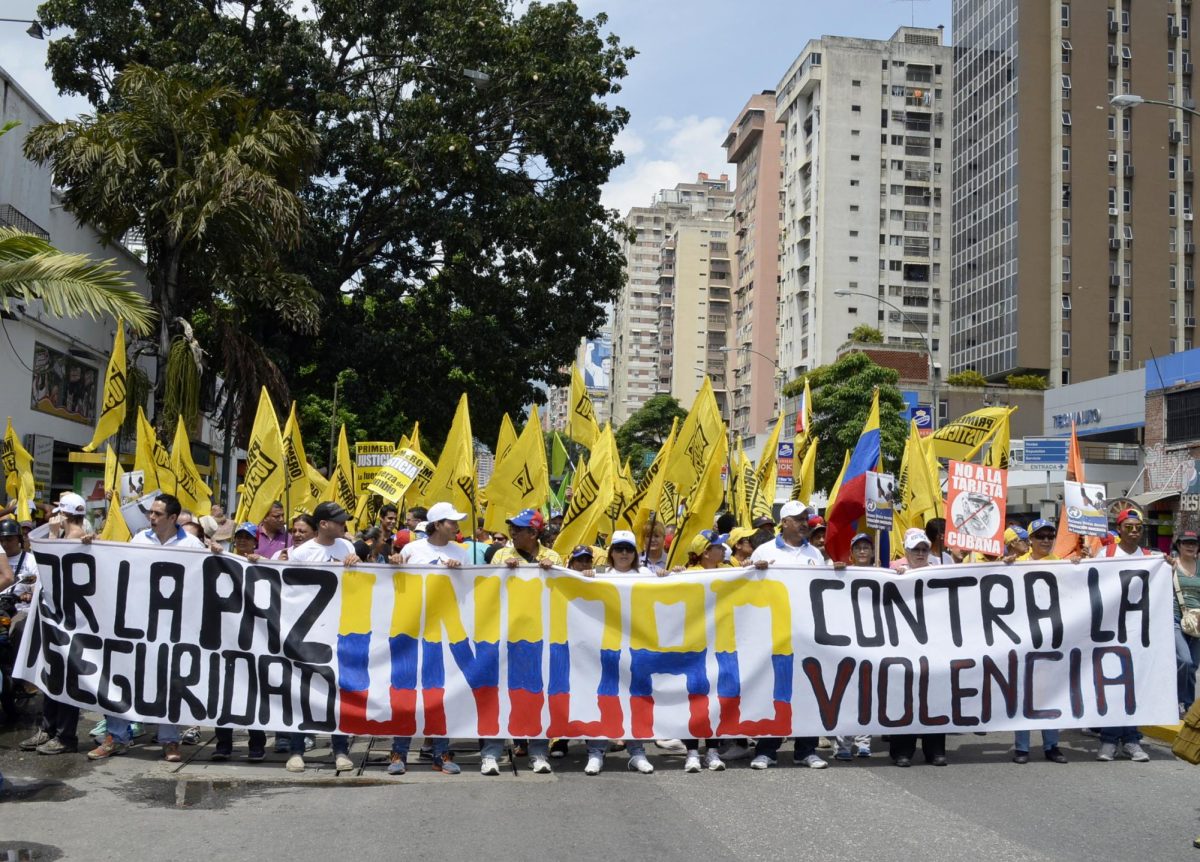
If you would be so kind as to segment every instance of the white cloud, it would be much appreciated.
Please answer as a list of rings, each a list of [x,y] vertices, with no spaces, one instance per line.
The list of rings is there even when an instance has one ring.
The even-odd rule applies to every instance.
[[[728,121],[720,117],[700,117],[692,115],[684,117],[658,117],[649,124],[649,131],[643,132],[628,128],[618,136],[616,144],[626,155],[626,163],[615,171],[609,183],[604,187],[602,197],[605,206],[615,209],[623,215],[632,207],[648,205],[656,192],[664,188],[673,188],[677,183],[694,181],[700,171],[716,176],[729,171],[722,143],[728,128]]]

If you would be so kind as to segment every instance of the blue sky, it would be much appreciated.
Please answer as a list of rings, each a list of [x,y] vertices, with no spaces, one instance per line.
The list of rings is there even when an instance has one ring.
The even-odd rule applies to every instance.
[[[631,122],[618,141],[627,163],[617,170],[605,190],[604,203],[623,212],[631,206],[645,204],[658,189],[693,179],[699,170],[715,175],[730,171],[720,145],[735,115],[751,94],[773,88],[807,41],[825,34],[886,38],[899,26],[914,21],[919,26],[951,25],[950,0],[737,0],[577,0],[584,14],[608,13],[610,30],[640,51],[615,101],[631,110]],[[23,24],[0,23],[0,63],[58,120],[88,108],[83,100],[59,98],[44,67],[46,44],[25,36]],[[32,18],[39,0],[0,0],[0,17]]]

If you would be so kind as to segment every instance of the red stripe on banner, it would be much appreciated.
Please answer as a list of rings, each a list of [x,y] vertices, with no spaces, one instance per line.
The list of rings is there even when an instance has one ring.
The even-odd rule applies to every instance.
[[[499,724],[498,686],[485,686],[471,690],[476,701],[478,732],[481,737],[496,737],[500,735]]]
[[[785,737],[791,735],[792,715],[791,703],[784,701],[774,701],[775,714],[773,718],[743,722],[740,715],[740,696],[738,697],[719,697],[720,717],[717,732],[717,736],[740,736]]]
[[[690,712],[689,723],[689,732],[692,737],[699,739],[706,739],[713,736],[711,720],[709,714],[709,695],[693,694],[688,694]]]
[[[423,688],[422,693],[422,700],[424,708],[424,734],[428,736],[447,736],[444,702],[444,688]]]
[[[653,696],[641,695],[630,695],[631,725],[633,737],[640,739],[654,739],[653,725],[654,703]]]
[[[509,688],[508,693],[510,711],[508,731],[510,735],[520,738],[539,737],[542,731],[542,713],[545,697],[543,692],[532,692],[521,689]]]
[[[549,694],[550,721],[546,731],[547,736],[553,738],[601,738],[618,739],[623,736],[623,712],[619,695],[597,695],[597,703],[600,714],[599,721],[570,720],[570,693]]]
[[[391,688],[390,693],[391,719],[382,721],[371,720],[367,718],[367,691],[357,691],[339,690],[339,730],[349,735],[414,735],[416,731],[415,711],[416,703],[416,694],[414,690]]]

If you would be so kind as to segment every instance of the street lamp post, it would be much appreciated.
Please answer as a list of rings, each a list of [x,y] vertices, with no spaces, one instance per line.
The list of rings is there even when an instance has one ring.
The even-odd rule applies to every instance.
[[[1142,104],[1153,104],[1185,112],[1200,117],[1200,111],[1169,101],[1152,99],[1132,94],[1120,94],[1110,99],[1110,106],[1118,110],[1130,109]]]
[[[838,296],[858,296],[876,301],[887,306],[901,315],[902,320],[920,336],[929,360],[929,366],[933,406],[931,418],[932,429],[937,430],[940,410],[938,378],[935,359],[927,333],[914,324],[904,310],[883,297],[859,291],[854,291],[847,289],[837,289],[833,293]]]
[[[753,354],[770,362],[774,369],[776,383],[781,378],[785,376],[785,374],[775,358],[747,346],[731,347],[727,346],[718,348],[718,352],[727,353],[744,351]],[[732,427],[733,411],[733,407],[730,403],[730,423]],[[778,398],[777,397],[775,406],[777,415],[780,411]]]
[[[38,21],[29,19],[22,19],[0,18],[0,22],[23,23],[31,24],[26,31],[29,36],[36,39],[41,40],[45,37],[44,31],[41,25]]]

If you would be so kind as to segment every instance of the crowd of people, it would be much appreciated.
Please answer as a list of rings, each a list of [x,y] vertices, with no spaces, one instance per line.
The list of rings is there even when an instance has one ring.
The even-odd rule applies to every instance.
[[[945,522],[939,518],[904,533],[902,554],[892,562],[881,561],[872,533],[855,535],[848,560],[831,560],[825,548],[826,523],[815,510],[797,501],[785,503],[776,518],[761,515],[748,527],[738,526],[730,514],[722,514],[711,529],[682,537],[653,520],[640,538],[627,530],[615,531],[604,545],[578,545],[563,559],[551,548],[563,522],[561,512],[526,509],[507,518],[505,532],[469,531],[468,516],[445,502],[401,511],[385,504],[375,522],[354,535],[346,534],[350,514],[335,502],[320,503],[311,514],[297,514],[287,524],[283,506],[275,502],[259,523],[233,523],[218,505],[200,519],[183,510],[177,498],[161,493],[149,507],[149,528],[133,534],[132,543],[234,554],[249,560],[311,561],[352,565],[362,562],[456,567],[480,565],[563,567],[594,578],[665,577],[692,570],[782,566],[878,567],[899,574],[928,567],[987,560],[1016,566],[1055,560],[1056,524],[1040,517],[1026,525],[1012,523],[1005,532],[1005,555],[994,560],[945,548]],[[1172,549],[1179,704],[1182,711],[1195,700],[1200,641],[1181,630],[1180,618],[1187,609],[1200,609],[1199,536],[1187,531],[1177,534]],[[782,738],[655,740],[659,749],[683,755],[685,772],[724,770],[727,761],[749,759],[750,768],[760,770],[777,765]],[[10,593],[17,602],[12,635],[17,638],[39,573],[29,546],[29,529],[10,518],[0,521],[0,596]],[[20,749],[55,756],[79,751],[79,709],[44,696],[38,731],[20,743]],[[814,736],[794,738],[793,763],[820,770],[830,764],[817,752],[828,747],[839,762],[873,756],[870,735],[825,739]],[[1093,553],[1080,541],[1070,558],[1076,562],[1091,553],[1112,558],[1154,554],[1143,545],[1143,518],[1131,508],[1116,516],[1116,530]],[[911,767],[919,743],[926,763],[947,766],[946,734],[892,734],[886,738],[889,756],[897,767]],[[121,716],[108,715],[89,734],[97,741],[86,757],[97,762],[126,753],[143,728]],[[49,519],[49,535],[90,544],[94,535],[81,496],[67,493],[54,508]],[[587,739],[585,774],[599,774],[610,751],[624,750],[630,771],[653,773],[644,740]],[[1149,761],[1137,727],[1099,727],[1098,761]],[[552,773],[551,760],[567,754],[568,740],[515,740],[514,755],[527,756],[533,773]],[[156,735],[166,761],[181,761],[181,745],[201,740],[201,729],[159,724]],[[275,734],[274,751],[287,754],[286,769],[303,772],[306,753],[314,744],[311,735]],[[460,773],[448,738],[425,739],[419,755],[444,775]],[[479,739],[481,773],[497,776],[506,739]],[[403,775],[409,767],[411,738],[393,738],[387,773]],[[1067,763],[1057,730],[1041,732],[1042,756],[1053,763]],[[337,771],[351,771],[350,737],[334,734],[330,742]],[[211,760],[228,760],[234,755],[233,731],[217,728]],[[1030,760],[1031,732],[1018,730],[1013,736],[1012,762],[1023,765]],[[267,733],[249,731],[247,760],[260,761],[266,757]],[[668,568],[668,548],[676,541],[688,541],[685,563]]]

